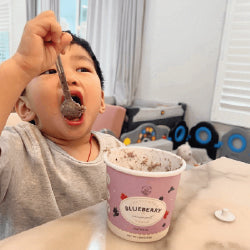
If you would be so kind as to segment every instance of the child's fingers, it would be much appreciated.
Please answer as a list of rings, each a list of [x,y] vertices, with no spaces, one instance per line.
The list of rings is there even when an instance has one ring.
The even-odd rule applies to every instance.
[[[51,41],[55,43],[60,43],[61,41],[62,32],[60,24],[57,21],[56,23],[52,23],[51,28]]]
[[[44,38],[45,43],[46,42],[50,42],[52,40],[50,31]]]
[[[69,33],[63,32],[61,37],[60,39],[60,43],[55,43],[54,46],[55,50],[56,48],[57,53],[59,53],[64,54],[65,52],[65,47],[70,44],[71,40],[72,42],[72,37]]]
[[[67,46],[68,45],[69,45],[73,38],[72,37],[69,33],[65,32],[63,32],[61,38],[61,42],[63,47]]]
[[[31,74],[36,75],[46,68],[54,63],[56,56],[64,50],[66,46],[70,44],[72,38],[70,34],[62,32],[60,24],[58,23],[54,14],[52,11],[47,11],[42,13],[35,18],[31,20],[26,24],[22,39],[19,45],[17,53],[23,58],[18,62],[23,68],[27,69],[28,64]],[[15,57],[18,59],[19,57]],[[36,67],[33,66],[36,65]]]
[[[30,27],[29,32],[31,31],[31,28],[35,34],[39,36],[43,39],[48,42],[49,41],[57,43],[60,42],[60,38],[62,34],[61,25],[57,22],[56,17],[53,11],[45,11],[40,14],[36,17],[30,21],[28,27]]]

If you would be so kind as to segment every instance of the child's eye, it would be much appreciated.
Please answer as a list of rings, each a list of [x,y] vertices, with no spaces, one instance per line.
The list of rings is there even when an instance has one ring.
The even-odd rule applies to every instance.
[[[58,72],[54,69],[50,69],[42,73],[41,72],[41,76],[43,74],[55,74]]]
[[[86,68],[80,68],[75,71],[80,72],[88,72],[91,71]]]

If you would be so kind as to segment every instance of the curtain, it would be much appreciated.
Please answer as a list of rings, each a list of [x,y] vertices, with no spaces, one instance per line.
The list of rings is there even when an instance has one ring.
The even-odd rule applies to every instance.
[[[58,21],[60,21],[60,0],[40,0],[40,6],[41,12],[43,11],[50,10],[54,11]]]
[[[56,14],[58,20],[60,20],[60,0],[26,0],[26,4],[27,20],[29,20],[33,18],[40,12],[47,10],[52,10],[55,12],[55,16]]]
[[[115,96],[118,105],[128,106],[132,105],[135,97],[140,70],[142,46],[142,41],[144,17],[145,0],[88,0],[88,7],[87,34],[87,39],[90,43],[96,55],[99,60],[104,73],[105,83],[105,95],[110,96]]]
[[[37,14],[37,0],[26,0],[26,15],[27,21],[34,18]]]

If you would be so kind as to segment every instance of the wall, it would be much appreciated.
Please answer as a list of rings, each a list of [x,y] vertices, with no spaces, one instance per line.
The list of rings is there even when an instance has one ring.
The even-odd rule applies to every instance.
[[[137,93],[137,97],[146,99],[172,103],[185,102],[188,106],[186,117],[188,126],[192,126],[201,121],[209,121],[216,75],[217,62],[219,54],[222,31],[223,31],[224,17],[227,4],[227,0],[190,0],[186,1],[180,0],[148,0],[146,9],[143,50],[142,65]]]

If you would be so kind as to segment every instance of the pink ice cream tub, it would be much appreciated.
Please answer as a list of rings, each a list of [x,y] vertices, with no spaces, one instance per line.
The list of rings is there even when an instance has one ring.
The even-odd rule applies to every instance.
[[[112,232],[124,239],[137,242],[149,242],[158,240],[164,237],[168,232],[175,201],[181,173],[185,170],[186,164],[184,160],[178,156],[170,152],[157,149],[136,146],[134,147],[128,147],[116,148],[106,152],[104,159],[107,166],[107,222],[108,226]]]

